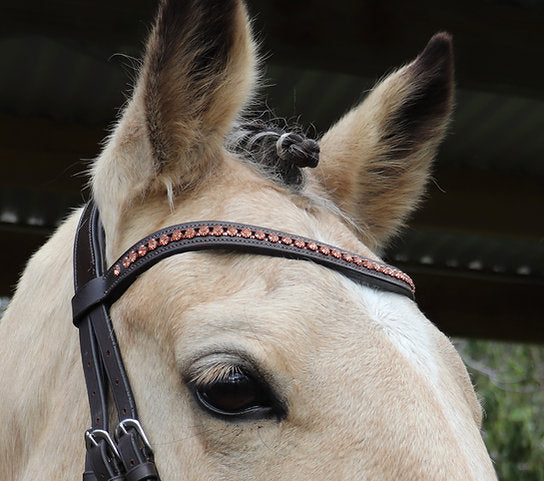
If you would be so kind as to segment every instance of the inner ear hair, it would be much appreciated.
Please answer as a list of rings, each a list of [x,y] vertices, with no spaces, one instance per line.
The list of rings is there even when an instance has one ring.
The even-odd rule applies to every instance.
[[[451,38],[447,33],[439,33],[432,37],[425,49],[413,62],[393,73],[377,84],[363,102],[349,112],[325,134],[321,142],[321,161],[316,171],[318,179],[338,206],[352,219],[359,228],[356,232],[371,249],[378,251],[382,249],[404,224],[408,216],[417,206],[422,196],[437,149],[445,134],[453,104],[453,54]]]
[[[436,143],[440,142],[444,133],[444,121],[448,121],[453,105],[453,92],[454,88],[453,77],[454,68],[451,36],[446,33],[439,33],[432,38],[422,53],[409,65],[405,69],[404,75],[412,80],[409,87],[411,91],[403,98],[397,108],[390,114],[384,127],[382,140],[391,145],[390,159],[405,158],[429,141]]]

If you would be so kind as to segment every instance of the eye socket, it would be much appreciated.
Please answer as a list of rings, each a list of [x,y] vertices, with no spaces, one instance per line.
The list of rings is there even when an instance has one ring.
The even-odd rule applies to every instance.
[[[261,418],[276,415],[280,416],[282,411],[279,407],[279,403],[265,384],[259,381],[241,367],[240,366],[216,366],[208,372],[204,373],[191,381],[195,396],[201,406],[213,414],[225,417],[242,417]]]

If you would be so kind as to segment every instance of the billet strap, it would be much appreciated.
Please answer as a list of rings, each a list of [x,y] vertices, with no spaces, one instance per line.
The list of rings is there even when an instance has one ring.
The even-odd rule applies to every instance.
[[[110,305],[118,299],[139,275],[166,257],[186,252],[210,249],[238,250],[251,253],[312,261],[337,271],[357,282],[371,287],[401,294],[414,300],[415,286],[409,276],[395,267],[304,237],[270,229],[245,224],[217,221],[202,221],[175,225],[152,233],[127,250],[119,259],[103,276],[93,279],[79,290],[73,300],[74,321],[76,325],[81,316],[95,305],[102,303]]]
[[[83,481],[94,481],[101,479],[112,481],[128,481],[159,480],[153,461],[152,450],[138,421],[136,407],[121,356],[107,306],[96,302],[78,321],[82,359],[91,413],[91,428],[86,431],[85,436],[87,451]],[[105,270],[105,257],[104,235],[96,207],[90,202],[84,210],[77,230],[74,249],[74,281],[76,293],[93,281],[103,275]],[[110,389],[117,408],[119,423],[114,437],[108,430],[108,389]]]

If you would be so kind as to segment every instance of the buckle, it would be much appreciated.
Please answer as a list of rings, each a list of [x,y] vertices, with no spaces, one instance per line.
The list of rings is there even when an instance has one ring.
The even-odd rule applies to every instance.
[[[144,448],[148,451],[150,455],[153,455],[153,450],[149,441],[139,421],[135,419],[129,418],[120,422],[115,429],[114,438],[118,442],[122,435],[128,434],[128,429],[131,428],[135,430],[139,437],[142,443]]]
[[[86,449],[88,450],[93,447],[99,447],[99,440],[104,440],[110,452],[111,458],[117,460],[115,461],[121,462],[121,457],[117,446],[107,431],[100,429],[90,429],[85,432],[85,439]]]

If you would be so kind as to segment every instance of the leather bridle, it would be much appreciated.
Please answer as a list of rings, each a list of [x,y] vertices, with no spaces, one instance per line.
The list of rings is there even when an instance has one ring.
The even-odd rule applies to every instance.
[[[251,253],[312,261],[337,271],[357,282],[373,288],[405,295],[414,300],[415,287],[409,276],[396,268],[317,241],[275,230],[243,224],[218,221],[185,223],[165,228],[149,235],[133,246],[110,268],[106,270],[105,257],[105,239],[97,207],[90,201],[84,209],[76,234],[74,252],[74,273],[75,295],[72,301],[74,325],[79,328],[81,352],[91,414],[91,428],[85,432],[87,453],[83,481],[156,481],[160,479],[154,461],[152,449],[139,420],[135,402],[109,314],[109,308],[128,288],[138,276],[161,260],[174,254],[207,249],[239,250]],[[116,407],[118,423],[112,434],[109,425],[108,393],[110,389]]]

